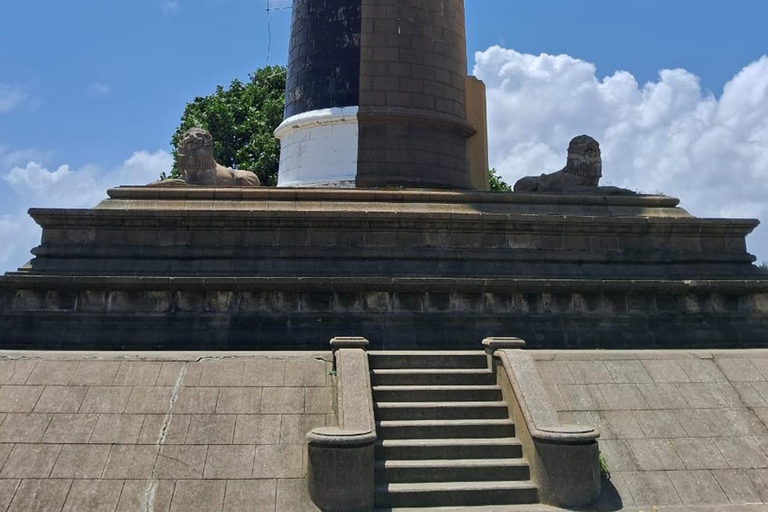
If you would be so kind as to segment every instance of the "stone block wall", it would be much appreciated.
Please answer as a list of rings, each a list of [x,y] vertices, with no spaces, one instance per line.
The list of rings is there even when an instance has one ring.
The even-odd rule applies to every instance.
[[[468,178],[468,161],[466,149],[466,139],[461,133],[452,133],[436,126],[424,126],[419,123],[398,124],[374,116],[360,119],[359,159],[357,183],[372,185],[386,179],[391,179],[404,186],[413,185],[425,186],[429,184],[437,188],[445,188],[447,183],[464,183]],[[440,175],[436,174],[436,169],[440,169]]]
[[[365,187],[384,185],[419,186],[441,188],[470,188],[466,141],[473,132],[466,120],[466,49],[463,0],[410,0],[383,3],[372,0],[362,0],[360,88],[360,142],[357,185]]]
[[[446,280],[404,279],[391,280],[287,279],[112,279],[99,282],[75,279],[70,282],[44,283],[39,287],[0,289],[0,340],[9,348],[122,349],[317,350],[335,336],[366,336],[375,349],[470,349],[487,336],[515,335],[526,339],[530,348],[731,348],[764,346],[768,323],[768,283],[742,283],[743,288],[719,282],[689,284],[658,281],[636,285],[618,282],[527,282],[512,280]]]
[[[464,9],[463,0],[431,0],[388,2],[362,0],[361,76],[360,91],[361,106],[380,106],[425,109],[466,120],[465,85],[467,71]]]

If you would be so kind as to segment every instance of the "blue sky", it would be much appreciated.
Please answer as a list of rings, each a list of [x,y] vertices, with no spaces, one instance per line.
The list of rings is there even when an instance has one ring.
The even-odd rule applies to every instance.
[[[767,124],[754,116],[768,111],[768,61],[759,60],[768,53],[768,1],[737,0],[726,5],[712,0],[645,0],[638,2],[599,0],[468,0],[467,5],[469,64],[488,84],[491,101],[491,161],[510,182],[523,174],[555,170],[569,138],[585,131],[605,140],[606,178],[616,184],[682,196],[683,206],[700,215],[758,216],[768,223],[768,210],[759,185],[768,182]],[[168,165],[169,140],[188,101],[268,63],[285,63],[290,13],[289,8],[270,12],[271,48],[268,52],[268,20],[264,0],[135,0],[127,3],[96,0],[27,0],[4,4],[0,21],[0,239],[7,241],[0,249],[0,271],[19,265],[39,236],[22,215],[29,206],[90,206],[117,180],[144,180]],[[768,260],[768,225],[751,237],[750,246],[761,260]],[[736,173],[743,173],[748,184],[719,194],[714,202],[710,193],[732,185]],[[721,152],[700,156],[719,137],[728,139]],[[746,140],[753,145],[734,154],[733,147]],[[690,191],[691,181],[701,182],[698,190]],[[271,0],[275,7],[285,6],[285,0]],[[632,106],[621,115],[615,113],[626,104]],[[728,82],[736,84],[723,94]]]

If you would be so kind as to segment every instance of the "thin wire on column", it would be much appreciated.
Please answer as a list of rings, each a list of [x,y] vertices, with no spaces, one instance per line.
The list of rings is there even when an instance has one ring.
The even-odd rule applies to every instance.
[[[267,24],[268,40],[267,53],[266,64],[268,65],[270,64],[271,44],[271,11],[270,0],[266,0],[266,8]]]

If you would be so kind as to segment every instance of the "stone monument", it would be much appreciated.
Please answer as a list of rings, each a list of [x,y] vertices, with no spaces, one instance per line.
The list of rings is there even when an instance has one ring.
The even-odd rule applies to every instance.
[[[200,128],[192,128],[183,134],[179,144],[177,165],[182,178],[165,180],[153,183],[152,186],[198,185],[198,186],[221,187],[260,186],[260,181],[257,175],[251,172],[233,169],[223,166],[215,161],[213,153],[213,138],[209,132]]]
[[[569,145],[566,166],[560,171],[550,174],[543,174],[538,177],[524,177],[517,182],[514,187],[515,192],[560,194],[564,193],[577,194],[619,194],[630,195],[635,193],[631,191],[614,187],[600,187],[599,183],[602,176],[602,160],[600,147],[598,141],[588,135],[582,135],[573,139]]]
[[[482,119],[473,96],[483,89],[467,83],[463,0],[350,0],[326,3],[294,0],[285,121],[277,131],[282,147],[279,187],[127,186],[108,190],[108,198],[92,209],[33,209],[29,212],[44,232],[29,264],[0,278],[0,338],[5,347],[176,349],[325,349],[330,337],[365,336],[374,348],[468,348],[486,337],[512,334],[526,339],[530,348],[764,347],[768,332],[768,277],[756,269],[744,239],[759,223],[752,219],[697,219],[678,206],[679,200],[664,196],[605,194],[598,186],[601,168],[597,141],[576,138],[566,168],[557,175],[524,180],[513,194],[497,194],[471,190],[470,154],[486,143],[468,144],[485,130],[466,121]]]

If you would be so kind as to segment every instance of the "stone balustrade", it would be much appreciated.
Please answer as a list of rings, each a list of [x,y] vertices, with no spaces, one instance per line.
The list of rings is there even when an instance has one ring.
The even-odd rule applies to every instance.
[[[330,342],[333,348],[337,375],[337,392],[336,409],[339,427],[323,427],[312,430],[308,435],[308,484],[311,500],[324,512],[366,512],[372,510],[374,505],[374,444],[376,432],[367,352],[368,341],[363,338],[335,338]]]
[[[510,409],[510,415],[515,421],[517,436],[523,444],[523,452],[530,465],[532,481],[538,486],[541,503],[563,507],[579,507],[591,504],[597,500],[601,491],[601,478],[599,466],[598,433],[595,429],[585,426],[561,425],[558,415],[538,374],[533,359],[523,349],[526,342],[513,338],[488,338],[483,342],[487,352],[493,354],[499,384]]]

